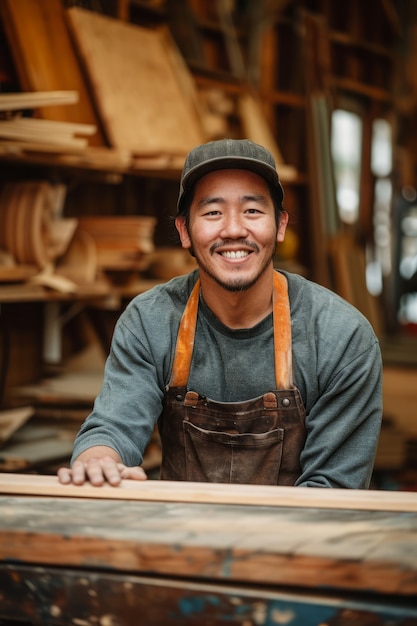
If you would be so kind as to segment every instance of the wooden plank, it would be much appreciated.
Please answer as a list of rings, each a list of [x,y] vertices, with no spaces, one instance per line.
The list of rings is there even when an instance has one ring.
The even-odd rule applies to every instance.
[[[318,508],[281,508],[265,506],[253,507],[222,504],[155,502],[115,502],[110,499],[95,499],[12,496],[0,498],[0,561],[10,564],[32,563],[37,566],[81,567],[90,570],[145,574],[149,576],[178,576],[199,581],[243,582],[247,584],[296,586],[298,590],[306,588],[322,592],[330,588],[332,593],[350,590],[383,594],[397,594],[401,601],[417,602],[417,519],[415,513],[390,513],[378,511],[326,510]]]
[[[13,434],[17,430],[34,414],[34,408],[30,406],[28,407],[20,407],[3,411],[0,412],[0,445],[4,444]]]
[[[79,101],[72,106],[57,105],[39,109],[40,116],[53,120],[92,124],[98,128],[97,133],[89,138],[90,145],[105,145],[105,143],[83,74],[71,40],[65,20],[65,11],[61,0],[3,0],[0,4],[0,14],[4,23],[6,35],[22,89],[28,91],[44,91],[73,90],[79,94]]]
[[[13,122],[0,122],[0,138],[12,139],[22,141],[35,142],[39,142],[40,144],[57,145],[60,150],[64,151],[68,148],[83,148],[88,145],[88,141],[83,138],[64,137],[59,135],[47,135],[42,130],[28,129],[23,128]]]
[[[79,100],[79,96],[78,92],[69,90],[46,91],[0,94],[0,111],[16,111],[28,109],[35,109],[40,107],[44,107],[60,105],[67,105],[76,104]]]
[[[335,509],[396,511],[417,512],[417,493],[391,492],[368,490],[315,489],[314,488],[203,483],[160,481],[156,480],[138,481],[124,480],[118,488],[108,486],[94,487],[87,483],[82,486],[61,485],[56,476],[8,475],[0,476],[0,494],[48,495],[48,496],[127,500],[141,500],[173,502],[192,502],[234,504],[253,506],[299,507],[313,507]]]
[[[36,134],[44,136],[49,134],[55,136],[61,136],[66,139],[71,138],[76,134],[85,135],[93,135],[96,131],[96,127],[90,124],[85,124],[66,122],[60,122],[51,120],[35,118],[15,117],[10,120],[1,120],[0,125],[1,129],[17,129],[23,132],[25,131],[29,134]]]
[[[166,29],[150,29],[126,23],[72,6],[67,12],[73,36],[86,68],[104,126],[112,146],[138,152],[149,150],[186,154],[191,148],[204,141],[204,135],[197,111],[190,98],[191,79],[188,80],[188,87],[184,93],[184,75],[186,71],[183,65],[176,62],[173,52],[175,46]]]

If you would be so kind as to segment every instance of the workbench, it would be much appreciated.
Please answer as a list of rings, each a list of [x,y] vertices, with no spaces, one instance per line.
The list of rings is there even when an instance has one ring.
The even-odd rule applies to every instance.
[[[149,480],[145,482],[124,481],[120,487],[61,486],[55,476],[0,474],[0,625],[142,626],[239,624],[243,626],[351,626],[410,626],[417,625],[417,493],[411,493],[170,482]]]

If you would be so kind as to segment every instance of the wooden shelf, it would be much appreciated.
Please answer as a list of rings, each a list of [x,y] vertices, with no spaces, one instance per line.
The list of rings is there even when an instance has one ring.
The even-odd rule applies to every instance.
[[[211,68],[196,61],[190,60],[187,64],[192,72],[198,86],[201,85],[203,81],[210,82],[214,86],[219,86],[219,82],[221,84],[221,88],[230,91],[239,93],[243,92],[246,88],[241,82],[228,71],[217,68]]]
[[[109,148],[95,148],[91,147],[84,150],[66,152],[56,148],[25,143],[9,142],[0,142],[0,162],[15,164],[39,166],[61,169],[101,173],[116,177],[116,182],[120,182],[120,175],[130,174],[129,175],[157,177],[164,179],[172,179],[179,180],[184,157],[168,155],[131,155],[130,153]]]
[[[297,108],[304,109],[306,105],[306,100],[304,94],[300,94],[283,91],[274,91],[267,96],[268,102],[273,104],[284,105],[291,107]]]
[[[329,81],[331,86],[341,92],[348,92],[382,103],[393,104],[393,94],[383,89],[348,78],[344,78],[333,76]]]
[[[15,302],[59,301],[88,300],[94,300],[106,298],[110,296],[111,292],[108,285],[104,283],[96,283],[86,286],[80,286],[76,293],[65,293],[28,283],[22,283],[20,284],[0,284],[0,303]]]
[[[354,48],[368,52],[374,55],[392,60],[393,59],[393,55],[392,51],[381,45],[377,44],[353,37],[348,34],[338,31],[331,31],[329,34],[330,43],[339,44],[348,48]]]
[[[15,303],[53,301],[57,302],[76,301],[90,301],[94,303],[109,304],[113,302],[119,303],[120,299],[131,298],[139,294],[148,290],[161,282],[157,280],[150,280],[138,278],[135,282],[125,286],[114,286],[105,281],[98,281],[92,284],[79,286],[75,293],[64,293],[41,286],[28,283],[12,284],[0,284],[0,303]]]

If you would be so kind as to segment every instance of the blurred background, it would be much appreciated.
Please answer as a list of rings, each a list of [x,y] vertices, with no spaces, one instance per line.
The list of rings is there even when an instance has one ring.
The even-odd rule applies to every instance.
[[[417,489],[417,3],[412,0],[379,0],[336,2],[329,0],[95,0],[1,0],[0,15],[0,472],[50,472],[70,458],[73,438],[98,392],[115,322],[133,295],[195,267],[192,258],[180,248],[174,225],[179,176],[186,153],[198,143],[224,137],[247,138],[267,146],[274,155],[285,192],[284,205],[291,217],[285,242],[276,251],[275,266],[299,273],[341,294],[370,320],[381,342],[384,362],[384,418],[373,484],[378,489]],[[159,438],[156,432],[145,457],[145,469],[157,476],[160,460]]]

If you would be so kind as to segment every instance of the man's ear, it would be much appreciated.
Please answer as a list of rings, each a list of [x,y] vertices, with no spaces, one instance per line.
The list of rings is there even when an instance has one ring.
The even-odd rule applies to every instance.
[[[183,249],[187,249],[191,248],[191,241],[188,233],[188,229],[186,225],[186,221],[185,216],[181,215],[175,218],[175,225],[180,237],[181,242]]]
[[[284,211],[280,213],[280,221],[277,233],[277,242],[280,243],[284,241],[286,229],[287,227],[289,217],[288,212]]]

